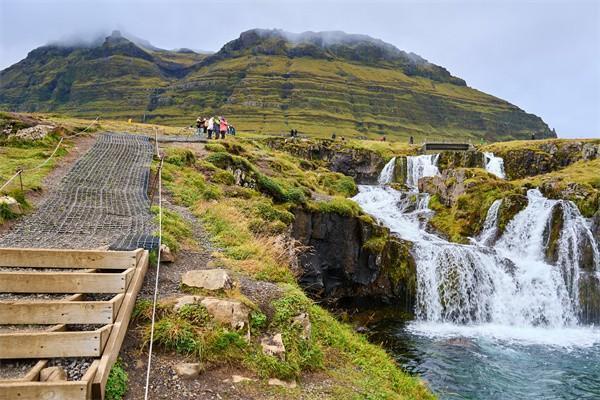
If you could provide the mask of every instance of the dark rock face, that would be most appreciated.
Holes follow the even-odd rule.
[[[340,304],[368,305],[379,304],[392,304],[400,307],[406,311],[412,312],[416,294],[416,266],[410,253],[411,243],[390,236],[387,229],[360,217],[348,217],[333,213],[312,212],[302,209],[296,209],[292,232],[292,236],[311,249],[302,254],[299,259],[300,273],[299,281],[302,287],[314,297]]]
[[[312,161],[323,161],[328,169],[353,177],[358,184],[372,184],[376,183],[380,172],[385,164],[385,160],[376,152],[363,149],[352,149],[329,140],[317,141],[278,139],[270,139],[267,144],[274,149],[288,152],[293,155],[299,157]]]
[[[597,243],[600,243],[600,209],[598,209],[592,218],[592,223],[590,228],[593,235]]]

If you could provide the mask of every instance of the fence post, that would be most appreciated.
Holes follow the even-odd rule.
[[[18,171],[20,183],[21,194],[24,195],[24,191],[22,177],[23,169],[19,169]]]

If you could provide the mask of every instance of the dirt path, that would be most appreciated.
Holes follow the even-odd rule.
[[[150,235],[154,229],[147,195],[150,164],[154,148],[147,137],[123,134],[110,133],[99,136],[94,145],[78,160],[55,188],[51,188],[51,194],[40,203],[36,212],[22,219],[0,238],[0,247],[94,248],[109,246],[115,249],[131,249],[139,247],[148,247],[155,241]]]

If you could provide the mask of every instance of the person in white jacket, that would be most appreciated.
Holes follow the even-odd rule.
[[[214,126],[214,117],[211,117],[208,121],[207,131],[208,135],[208,139],[212,139],[212,135]],[[217,134],[218,136],[218,133]]]

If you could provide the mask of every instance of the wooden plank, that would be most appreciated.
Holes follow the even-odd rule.
[[[0,292],[17,293],[121,293],[125,292],[128,276],[134,269],[130,269],[123,273],[80,273],[58,272],[0,272]]]
[[[91,395],[93,399],[104,399],[104,392],[109,373],[116,359],[125,336],[137,295],[141,287],[148,267],[149,257],[148,251],[144,251],[143,257],[140,260],[131,284],[126,294],[114,324],[99,365],[92,386],[92,393]]]
[[[0,324],[110,324],[114,322],[113,317],[115,313],[114,308],[115,303],[112,301],[70,301],[72,302],[58,301],[6,302],[0,302]]]
[[[0,334],[0,359],[29,358],[85,357],[100,357],[102,354],[103,346],[107,339],[112,325],[108,325],[95,331],[63,332],[23,333]]]
[[[35,381],[39,380],[39,374],[41,370],[47,365],[48,360],[39,360],[26,374],[20,377],[7,379],[0,379],[0,383],[23,382]]]
[[[17,399],[22,400],[86,400],[88,397],[88,386],[87,382],[79,381],[62,381],[58,382],[26,382],[0,383],[0,400],[13,400]]]
[[[43,249],[17,248],[0,248],[0,266],[5,267],[24,267],[47,268],[84,268],[107,269],[125,269],[135,267],[139,257],[139,251],[109,251],[87,250]]]

